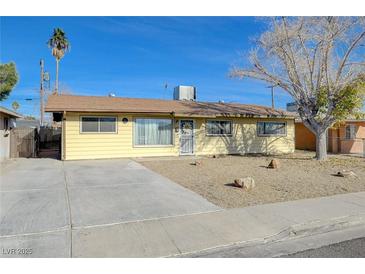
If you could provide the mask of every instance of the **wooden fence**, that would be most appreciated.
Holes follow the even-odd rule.
[[[10,132],[10,157],[14,158],[23,157],[37,157],[39,148],[39,141],[38,132],[36,128],[13,128]]]

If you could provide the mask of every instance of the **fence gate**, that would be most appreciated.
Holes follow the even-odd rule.
[[[39,133],[39,138],[40,142],[39,145],[40,149],[39,153],[39,157],[44,158],[54,158],[59,159],[60,157],[61,143],[61,136],[62,130],[61,128],[41,127]]]
[[[39,144],[38,139],[38,133],[36,128],[13,128],[10,132],[10,157],[14,158],[25,157],[37,157]]]

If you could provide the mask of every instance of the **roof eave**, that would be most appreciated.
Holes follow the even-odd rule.
[[[1,109],[0,112],[1,113],[6,115],[10,117],[11,118],[22,118],[23,116],[14,112],[9,111]]]
[[[90,109],[66,109],[50,108],[46,108],[45,111],[48,112],[71,112],[94,113],[121,113],[142,114],[161,115],[163,114],[168,115],[172,115],[175,117],[210,118],[224,117],[235,118],[276,118],[289,119],[293,119],[296,117],[289,116],[282,114],[262,114],[240,113],[215,113],[217,114],[201,113],[179,112],[176,113],[172,111],[140,111],[122,110],[108,109],[110,110]]]

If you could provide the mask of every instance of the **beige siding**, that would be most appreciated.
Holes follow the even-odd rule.
[[[66,117],[65,144],[66,142],[65,157],[66,160],[81,159],[94,159],[107,158],[130,157],[155,156],[171,156],[178,155],[178,135],[174,136],[175,146],[138,147],[134,147],[133,142],[133,118],[136,117],[128,114],[106,114],[101,116],[115,116],[118,118],[117,127],[117,133],[80,133],[80,116],[100,116],[100,114],[67,113]],[[123,117],[128,119],[128,123],[124,124],[122,121]],[[150,119],[152,116],[148,116]]]
[[[198,155],[219,154],[256,153],[262,153],[275,154],[290,153],[294,152],[294,120],[285,120],[287,123],[287,136],[271,137],[261,137],[257,136],[256,127],[256,123],[259,121],[284,121],[281,119],[259,119],[237,118],[233,119],[228,119],[233,122],[233,129],[232,136],[215,137],[211,136],[206,136],[205,123],[205,119],[201,119],[197,120],[196,141],[196,151]]]
[[[173,146],[135,147],[133,144],[133,119],[136,117],[146,117],[150,118],[157,117],[169,118],[169,116],[136,115],[126,114],[105,114],[105,116],[116,116],[118,119],[117,127],[118,129],[117,133],[80,133],[80,116],[85,115],[91,115],[99,116],[97,114],[67,113],[65,124],[65,160],[84,159],[116,158],[121,157],[169,156],[179,156],[179,139],[178,124],[174,123]],[[232,119],[233,123],[233,133],[231,137],[210,137],[205,135],[205,118],[194,119],[195,123],[195,155],[235,153],[289,153],[294,151],[294,120],[286,120],[287,124],[287,136],[283,137],[258,137],[256,133],[256,123],[259,119],[238,118]],[[128,118],[128,123],[124,124],[122,118]],[[282,121],[282,119],[271,119],[272,121]]]

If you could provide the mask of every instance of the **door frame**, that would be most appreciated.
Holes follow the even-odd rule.
[[[195,129],[196,124],[194,119],[186,118],[188,119],[179,119],[179,155],[184,156],[195,155]],[[182,137],[181,130],[181,125],[182,121],[191,121],[193,122],[192,137],[192,152],[190,153],[182,153],[181,150],[181,135]]]

